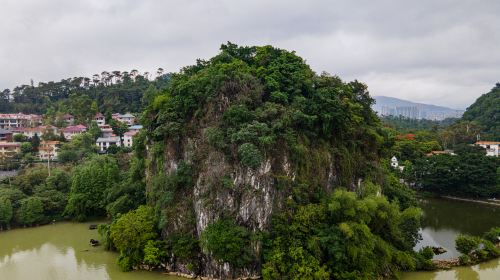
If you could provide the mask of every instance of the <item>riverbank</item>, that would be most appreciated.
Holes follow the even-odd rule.
[[[500,201],[495,202],[491,200],[481,200],[477,199],[463,198],[451,196],[440,196],[440,198],[448,199],[452,200],[468,202],[478,203],[500,207]]]
[[[184,280],[181,277],[166,275],[159,272],[141,271],[122,272],[117,264],[118,253],[106,251],[103,246],[92,247],[89,243],[89,239],[100,239],[97,230],[89,230],[89,226],[95,222],[76,223],[70,222],[60,222],[53,224],[36,227],[14,229],[0,233],[0,279],[26,280],[37,279],[65,280],[70,279],[117,280]]]

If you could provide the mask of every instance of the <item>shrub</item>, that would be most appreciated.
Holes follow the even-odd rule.
[[[255,168],[259,167],[262,161],[262,156],[258,148],[254,145],[250,143],[243,143],[238,149],[238,153],[240,157],[242,164],[246,166],[251,168]]]
[[[144,257],[143,262],[148,265],[154,266],[158,266],[162,263],[161,262],[166,256],[165,244],[163,241],[159,241],[149,240],[146,244],[143,251],[144,251]]]
[[[431,247],[425,247],[421,249],[420,249],[418,253],[417,252],[415,256],[416,262],[416,268],[419,270],[434,270],[436,267],[434,263],[432,261],[433,256],[434,258],[434,253]]]
[[[471,260],[469,256],[463,254],[459,256],[459,261],[461,265],[467,265],[471,264]]]
[[[245,227],[236,225],[234,221],[227,219],[221,219],[209,225],[202,234],[201,238],[201,242],[203,249],[211,253],[212,256],[218,261],[223,263],[226,262],[236,267],[242,267],[250,262],[250,234]]]
[[[41,199],[37,197],[28,197],[20,201],[20,207],[17,213],[17,220],[19,224],[26,225],[30,225],[41,222],[44,218],[43,211],[44,213],[43,203]]]
[[[455,239],[456,247],[457,251],[458,251],[463,254],[468,255],[474,250],[477,249],[480,243],[480,239],[476,237],[472,236],[464,235],[460,235]]]
[[[500,242],[500,227],[493,227],[487,232],[483,235],[483,238],[495,244],[499,242]]]

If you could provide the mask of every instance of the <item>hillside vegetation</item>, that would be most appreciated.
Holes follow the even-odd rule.
[[[173,75],[168,88],[155,97],[144,113],[143,123],[146,128],[143,152],[137,157],[144,160],[147,182],[147,201],[156,214],[168,255],[164,260],[176,271],[224,278],[240,276],[245,277],[263,275],[265,279],[345,279],[374,278],[395,273],[401,269],[414,269],[418,263],[412,249],[418,239],[420,212],[409,203],[401,207],[396,200],[406,200],[412,193],[395,180],[389,180],[379,160],[384,151],[385,139],[378,119],[370,107],[373,102],[364,84],[356,81],[347,83],[335,76],[314,73],[306,63],[292,52],[270,47],[239,47],[230,43],[221,47],[221,53],[208,61],[200,61]],[[140,262],[141,250],[132,252],[121,251],[125,266]],[[391,201],[376,194],[385,187],[391,188]]]
[[[497,83],[493,89],[489,92],[481,96],[470,106],[467,109],[463,116],[463,120],[472,121],[477,123],[482,127],[481,134],[481,139],[495,141],[500,141],[500,83]]]

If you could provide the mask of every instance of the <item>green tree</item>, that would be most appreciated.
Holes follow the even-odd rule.
[[[20,148],[21,152],[23,155],[27,154],[31,154],[34,150],[32,144],[33,143],[27,142],[22,142]]]
[[[95,141],[96,139],[102,136],[102,131],[99,127],[95,121],[92,121],[89,126],[88,132],[92,137]]]
[[[40,222],[44,219],[44,214],[43,203],[41,199],[37,197],[28,197],[20,201],[20,206],[17,211],[17,215],[16,219],[19,224],[31,226],[31,225],[36,224]]]
[[[144,248],[144,257],[143,262],[148,265],[155,267],[160,265],[163,259],[165,259],[167,255],[166,253],[165,244],[163,241],[148,240]]]
[[[251,257],[249,249],[250,245],[250,234],[246,228],[236,225],[233,220],[227,219],[221,219],[217,221],[207,226],[207,227],[203,232],[200,238],[202,248],[208,252],[213,258],[221,263],[226,262],[235,267],[242,267],[251,261]]]
[[[463,120],[475,122],[482,126],[481,134],[481,138],[496,141],[500,141],[500,126],[498,120],[500,113],[500,83],[497,83],[491,90],[491,91],[479,97],[472,105],[468,107],[463,116]]]
[[[102,216],[105,214],[106,200],[106,195],[107,190],[114,187],[120,180],[120,176],[118,166],[115,160],[107,156],[95,156],[77,167],[73,170],[71,188],[68,203],[65,212],[78,220],[84,220],[89,217],[98,216]]]
[[[155,230],[156,226],[156,222],[154,218],[154,212],[152,208],[147,206],[140,206],[140,207],[121,216],[110,228],[110,237],[115,247],[117,248],[121,255],[120,260],[120,265],[123,270],[130,270],[132,266],[140,263],[144,258],[144,249],[149,240],[153,240],[158,236]]]
[[[58,156],[58,160],[63,163],[79,161],[83,158],[88,157],[96,153],[98,148],[95,144],[95,139],[88,133],[84,133],[79,135],[74,136],[71,141],[62,144]]]
[[[0,197],[0,230],[3,230],[4,226],[8,228],[12,219],[13,215],[13,210],[12,205],[10,200],[4,197]]]
[[[31,138],[31,142],[33,149],[33,151],[38,152],[38,149],[40,144],[40,140],[39,136],[35,133],[35,135]]]
[[[123,123],[119,121],[112,119],[110,122],[110,126],[112,127],[114,134],[120,137],[120,143],[122,147],[123,145],[123,137],[124,135],[129,129],[126,123]]]
[[[13,137],[14,142],[24,142],[28,141],[28,139],[25,135],[21,134],[14,134]]]
[[[457,251],[458,251],[463,254],[468,255],[474,250],[478,248],[480,243],[480,239],[476,237],[465,235],[460,235],[455,238],[456,247]]]

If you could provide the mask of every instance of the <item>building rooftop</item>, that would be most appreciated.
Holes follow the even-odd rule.
[[[69,126],[65,128],[61,129],[61,131],[66,132],[82,132],[86,130],[86,126],[82,125],[76,125],[72,126]]]
[[[130,113],[126,112],[128,113],[122,114],[118,113],[114,113],[113,112],[112,117],[119,118],[135,118],[135,116]]]
[[[0,147],[19,147],[20,145],[20,143],[18,142],[0,142]]]
[[[500,142],[494,141],[478,141],[474,144],[479,145],[500,145]]]
[[[143,128],[143,126],[141,125],[133,125],[128,128],[131,130],[139,130]]]
[[[136,131],[129,131],[124,134],[126,136],[133,136],[137,134],[139,132],[135,130]]]
[[[111,136],[113,137],[99,137],[96,141],[97,143],[114,142],[120,142],[120,138],[116,136]]]

